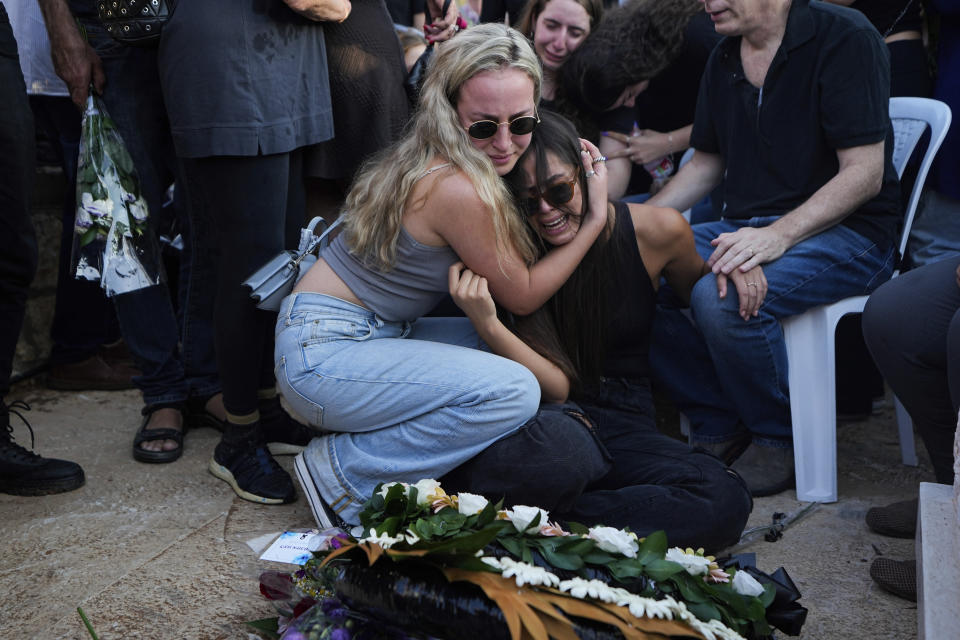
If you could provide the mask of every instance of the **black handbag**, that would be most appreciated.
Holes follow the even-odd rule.
[[[172,16],[176,7],[177,0],[97,0],[97,10],[99,19],[109,34],[116,40],[124,44],[140,46],[155,46],[159,41],[163,26]]]

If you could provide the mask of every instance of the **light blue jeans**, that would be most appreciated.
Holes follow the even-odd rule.
[[[735,436],[744,427],[752,433],[754,440],[768,446],[789,446],[792,433],[790,416],[787,355],[780,319],[851,296],[868,294],[891,277],[894,259],[892,243],[881,246],[845,226],[837,225],[795,245],[777,260],[763,265],[769,290],[757,316],[745,321],[739,316],[739,303],[735,287],[730,286],[725,300],[718,297],[715,276],[710,272],[694,285],[690,305],[693,322],[678,307],[680,302],[663,286],[651,341],[650,360],[655,379],[671,396],[690,421],[695,440],[706,443],[721,442]],[[705,260],[714,251],[709,242],[723,232],[731,232],[745,226],[762,227],[771,224],[777,217],[757,217],[746,220],[724,220],[693,225],[697,251]]]
[[[324,500],[347,522],[357,524],[359,511],[378,483],[392,481],[415,482],[424,478],[438,478],[516,430],[536,413],[541,395],[536,378],[522,364],[488,353],[467,318],[424,318],[412,323],[386,321],[367,309],[325,294],[296,293],[283,300],[276,327],[275,370],[279,389],[295,411],[316,427],[331,432],[313,440],[304,453],[313,478]]]

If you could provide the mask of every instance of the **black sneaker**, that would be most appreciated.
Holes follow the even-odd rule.
[[[64,460],[44,458],[14,442],[9,417],[11,413],[17,415],[26,424],[31,435],[31,450],[33,446],[33,430],[17,409],[28,411],[30,407],[20,400],[6,406],[0,399],[0,492],[14,495],[29,496],[47,495],[71,491],[84,485],[85,477],[82,468],[74,462]]]
[[[321,433],[299,422],[284,410],[277,395],[272,398],[260,401],[258,406],[262,431],[270,453],[274,455],[295,455],[300,454],[313,438]]]
[[[215,449],[208,468],[212,475],[228,483],[240,498],[263,504],[280,504],[292,502],[296,499],[296,493],[291,477],[273,458],[263,444],[254,443],[232,444],[222,440]]]
[[[337,513],[333,511],[320,494],[313,480],[303,453],[299,453],[295,459],[294,465],[297,478],[321,531],[332,528],[337,527],[346,532],[350,531],[350,527]]]

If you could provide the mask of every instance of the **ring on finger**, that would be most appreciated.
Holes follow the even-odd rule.
[[[758,286],[758,283],[756,282],[749,282],[751,283],[747,283],[746,282],[747,286],[751,286],[756,287]]]
[[[585,173],[585,177],[589,179],[595,175],[596,175],[596,172],[592,170],[590,170]]]
[[[600,155],[592,159],[592,163],[594,164],[599,163],[605,163],[607,160],[606,156]]]

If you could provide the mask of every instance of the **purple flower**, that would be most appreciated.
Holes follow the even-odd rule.
[[[330,640],[351,640],[352,636],[348,630],[344,628],[337,628],[332,631],[330,638]]]

